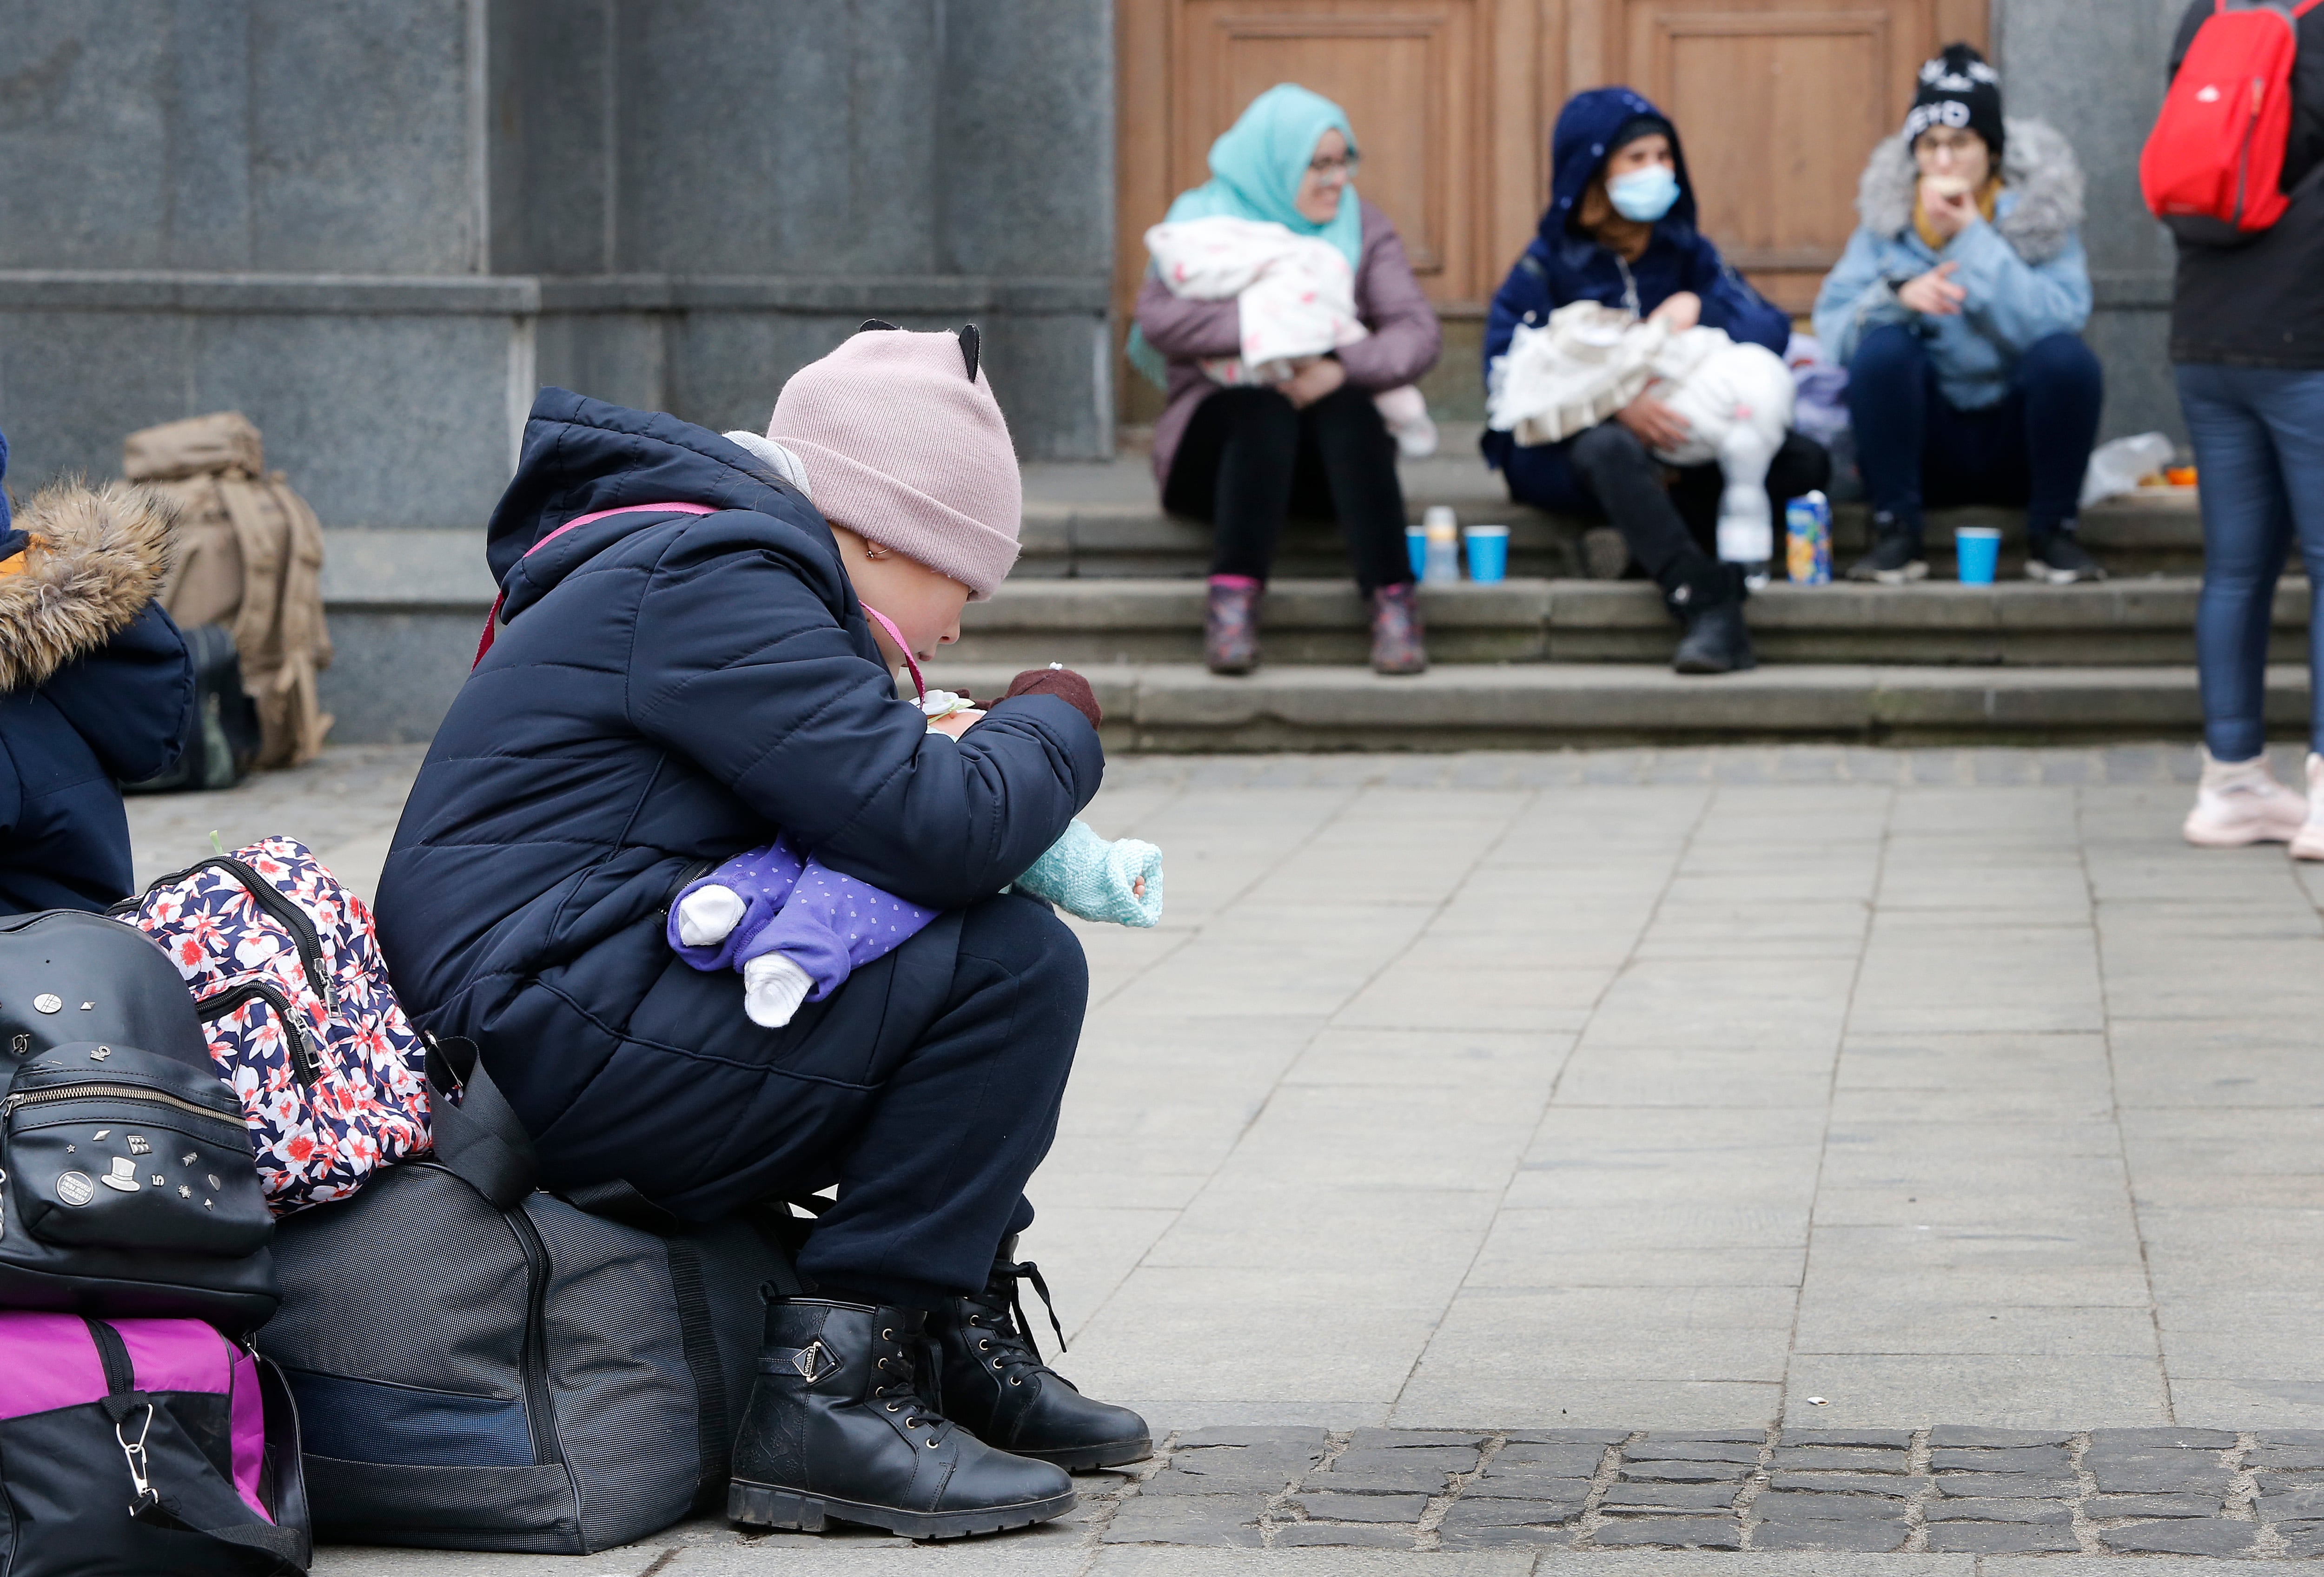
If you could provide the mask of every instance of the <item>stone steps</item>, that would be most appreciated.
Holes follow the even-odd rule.
[[[1127,456],[1104,465],[1035,465],[1025,466],[1024,554],[1015,573],[1019,577],[1199,576],[1208,567],[1212,536],[1207,525],[1163,512],[1143,457]],[[1511,528],[1510,574],[1541,577],[1582,577],[1589,573],[1582,544],[1595,523],[1510,503],[1497,475],[1484,469],[1471,451],[1400,466],[1408,515],[1415,522],[1431,503],[1452,507],[1463,524],[1504,523]],[[2119,576],[2196,574],[2201,567],[2201,524],[2192,493],[2120,497],[2094,506],[2081,517],[2081,540]],[[1972,508],[1931,512],[1928,544],[1934,573],[1944,578],[1954,574],[1953,531],[1962,526],[1998,526],[2004,530],[2002,565],[2005,576],[2021,571],[2024,558],[2022,510]],[[1293,521],[1286,530],[1276,568],[1278,576],[1332,578],[1347,574],[1335,527],[1327,522]],[[1841,566],[1865,549],[1869,511],[1858,503],[1834,507],[1835,558]]]
[[[2105,667],[2192,664],[2197,577],[2166,576],[2053,587],[2021,580],[1981,586],[1932,580],[1907,586],[1773,585],[1750,601],[1748,619],[1763,662]],[[1432,659],[1439,664],[1536,662],[1608,663],[1668,661],[1678,633],[1651,584],[1523,577],[1497,584],[1423,587],[1422,601]],[[953,660],[981,663],[1198,663],[1205,591],[1201,580],[1126,577],[1104,579],[1010,579],[991,600],[969,605]],[[1263,608],[1263,651],[1269,665],[1361,664],[1369,652],[1368,613],[1345,576],[1275,581]],[[2309,609],[2307,582],[2287,578],[2276,593],[2274,658],[2283,662],[2302,660]]]
[[[1423,676],[1387,679],[1350,665],[1277,665],[1244,678],[1220,678],[1192,663],[1094,664],[1085,668],[1107,715],[1104,732],[1110,749],[1149,752],[1536,749],[1565,746],[1827,741],[1897,744],[2043,744],[2196,736],[2200,718],[2193,669],[2177,666],[2014,668],[1834,664],[1774,666],[1721,678],[1682,678],[1659,664],[1573,663],[1440,664]],[[2310,684],[2304,665],[2269,669],[2267,715],[2272,728],[2304,729]],[[999,696],[1020,664],[942,662],[929,669],[929,684]]]

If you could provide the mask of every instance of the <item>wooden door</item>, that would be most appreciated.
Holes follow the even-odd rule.
[[[1538,216],[1546,163],[1540,97],[1555,0],[1117,0],[1119,151],[1116,296],[1123,324],[1148,260],[1141,237],[1178,192],[1206,180],[1208,147],[1258,93],[1278,82],[1296,81],[1337,101],[1348,114],[1362,159],[1355,186],[1396,223],[1421,284],[1441,311],[1455,317],[1479,315]],[[1126,417],[1151,416],[1142,381],[1124,383]]]
[[[1448,322],[1448,355],[1474,354],[1476,318],[1532,235],[1548,194],[1548,136],[1565,97],[1583,88],[1626,82],[1656,101],[1680,127],[1708,235],[1778,304],[1803,313],[1853,226],[1856,181],[1871,146],[1901,124],[1919,63],[1953,38],[1984,44],[1987,0],[1116,0],[1118,98],[1117,310],[1123,328],[1148,261],[1141,237],[1178,192],[1207,179],[1207,149],[1256,94],[1278,81],[1298,81],[1343,106],[1363,155],[1356,186],[1397,224],[1424,288]],[[1160,406],[1149,384],[1119,367],[1122,420],[1150,420]]]
[[[1705,229],[1730,261],[1781,306],[1803,313],[1855,225],[1854,198],[1859,173],[1873,145],[1899,127],[1913,95],[1917,67],[1946,42],[1963,39],[1985,47],[1987,0],[1575,0],[1568,22],[1567,76],[1576,83],[1628,82],[1662,106],[1680,129]]]

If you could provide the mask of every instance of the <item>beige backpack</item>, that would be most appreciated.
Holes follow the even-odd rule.
[[[227,411],[169,423],[134,433],[124,443],[124,474],[172,502],[179,510],[175,560],[160,596],[167,612],[183,628],[216,622],[229,625],[245,687],[258,706],[263,736],[258,767],[287,767],[317,756],[333,719],[318,709],[316,678],[332,659],[319,586],[324,540],[315,514],[279,473],[265,473],[261,433],[242,413]]]

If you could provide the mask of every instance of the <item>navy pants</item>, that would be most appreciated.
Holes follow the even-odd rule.
[[[1716,521],[1725,478],[1716,463],[1677,468],[1665,466],[1628,428],[1610,419],[1563,442],[1525,447],[1488,444],[1489,463],[1496,447],[1512,500],[1554,512],[1607,517],[1621,533],[1632,558],[1665,589],[1674,589],[1693,568],[1715,559]],[[1771,463],[1766,484],[1781,535],[1782,510],[1786,501],[1828,486],[1831,457],[1821,446],[1795,431],[1789,434]]]
[[[1078,939],[1045,903],[1009,893],[943,915],[894,952],[864,966],[779,1030],[760,1029],[744,1017],[739,974],[696,972],[672,956],[632,1017],[622,1051],[575,1101],[556,1113],[528,1110],[521,1078],[502,1082],[535,1138],[547,1185],[558,1188],[619,1177],[686,1220],[712,1220],[765,1198],[799,1198],[837,1185],[837,1201],[815,1223],[798,1266],[810,1283],[918,1308],[982,1287],[1002,1239],[1033,1220],[1022,1190],[1051,1145],[1087,1001],[1087,967]],[[493,1026],[493,1044],[531,1047],[578,1045],[591,1033],[542,985],[514,1001]]]
[[[2009,392],[1996,405],[1964,410],[1945,400],[1923,340],[1905,327],[1890,325],[1865,336],[1850,365],[1848,400],[1866,492],[1874,508],[1917,523],[1924,508],[1975,503],[2024,506],[2030,540],[2038,544],[2074,519],[2103,404],[2103,376],[2098,358],[2077,336],[2061,333],[2040,339],[2021,356]]]
[[[2311,586],[2324,586],[2324,371],[2181,364],[2174,372],[2198,465],[2205,549],[2205,571],[2195,629],[2207,747],[2217,760],[2240,762],[2260,754],[2264,745],[2264,673],[2274,590],[2290,547],[2296,541]],[[2311,750],[2324,750],[2324,618],[2310,620]]]

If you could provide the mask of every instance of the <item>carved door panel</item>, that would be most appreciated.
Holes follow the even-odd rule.
[[[1258,92],[1280,80],[1300,81],[1345,107],[1363,156],[1357,188],[1397,223],[1422,283],[1448,323],[1448,356],[1473,355],[1474,319],[1532,234],[1548,193],[1547,139],[1565,96],[1580,88],[1626,81],[1658,102],[1681,126],[1708,234],[1778,304],[1803,313],[1853,226],[1856,180],[1873,143],[1900,124],[1918,63],[1952,38],[1985,43],[1987,0],[1115,0],[1118,134],[1116,306],[1123,327],[1148,260],[1141,238],[1177,192],[1207,179],[1207,148]],[[1160,406],[1150,387],[1117,364],[1122,420],[1150,420]]]
[[[1960,38],[1985,46],[1987,0],[1575,0],[1569,24],[1568,74],[1574,82],[1627,81],[1660,105],[1681,129],[1706,233],[1774,301],[1803,312],[1853,226],[1855,189],[1865,159],[1877,142],[1897,128],[1912,97],[1916,67],[1945,42]]]
[[[1555,0],[1118,0],[1119,168],[1116,297],[1124,318],[1148,261],[1141,237],[1177,193],[1207,179],[1207,150],[1255,96],[1277,82],[1296,81],[1332,98],[1347,111],[1362,158],[1356,188],[1396,223],[1422,286],[1449,316],[1473,316],[1490,295],[1537,217],[1545,170],[1540,98],[1555,17]],[[1126,409],[1134,420],[1142,393],[1126,383]]]

